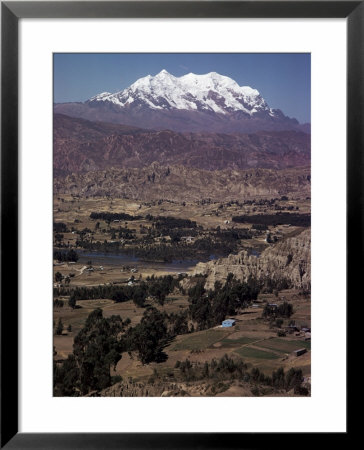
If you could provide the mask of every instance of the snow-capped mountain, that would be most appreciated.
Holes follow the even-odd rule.
[[[214,72],[203,75],[198,75],[190,73],[181,77],[176,77],[164,70],[163,70],[154,77],[149,75],[138,80],[123,91],[113,94],[105,92],[91,98],[88,102],[110,102],[121,107],[126,107],[130,105],[143,105],[154,110],[169,110],[174,109],[192,111],[212,112],[224,115],[236,111],[240,111],[252,116],[260,112],[266,112],[274,118],[275,113],[267,104],[256,89],[246,86],[240,86],[232,79]]]
[[[239,86],[237,82],[226,76],[213,72],[202,75],[198,75],[191,73],[180,77],[176,77],[164,70],[154,76],[148,75],[135,81],[131,86],[117,93],[102,92],[83,103],[55,104],[55,112],[86,119],[117,123],[151,129],[170,129],[176,131],[209,131],[229,133],[244,132],[255,132],[261,130],[302,130],[302,126],[297,121],[286,116],[279,110],[271,108],[257,90],[247,86]]]

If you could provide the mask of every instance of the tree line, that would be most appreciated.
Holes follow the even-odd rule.
[[[176,379],[189,382],[190,381],[215,380],[220,381],[234,380],[236,379],[251,383],[255,385],[261,384],[282,390],[289,391],[293,389],[295,394],[304,395],[308,394],[307,389],[302,387],[303,379],[302,369],[290,368],[286,373],[282,367],[272,372],[271,376],[265,374],[258,368],[253,368],[248,371],[248,367],[241,358],[232,358],[226,354],[219,359],[214,358],[209,362],[202,363],[196,362],[192,363],[189,359],[182,361],[177,361],[174,369],[178,369],[178,373],[174,375]]]
[[[72,249],[68,251],[53,250],[53,259],[58,261],[59,262],[77,262],[79,258],[77,252]]]
[[[311,226],[311,214],[285,213],[278,213],[276,214],[267,214],[245,215],[233,216],[231,221],[238,223],[248,223],[258,225],[274,226],[279,225],[289,224],[293,226],[306,227]]]
[[[118,285],[101,285],[89,287],[80,287],[68,288],[62,287],[53,289],[54,297],[70,295],[69,305],[74,308],[77,300],[110,299],[118,303],[133,300],[137,307],[144,307],[146,301],[149,296],[155,298],[160,305],[163,305],[166,297],[169,294],[178,286],[182,277],[175,278],[171,275],[156,277],[147,277],[146,282],[143,281],[133,286],[126,285],[122,286]]]
[[[90,217],[93,220],[103,220],[109,223],[115,220],[131,221],[143,219],[141,218],[143,217],[138,215],[134,216],[130,215],[126,213],[122,213],[100,212],[91,212]]]
[[[153,221],[155,228],[157,229],[168,228],[166,229],[177,228],[197,228],[197,223],[188,219],[177,218],[170,216],[154,216],[147,214],[145,218],[149,221]]]

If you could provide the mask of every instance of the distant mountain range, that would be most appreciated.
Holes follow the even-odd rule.
[[[138,80],[130,86],[122,91],[115,93],[104,92],[91,98],[85,102],[59,103],[54,105],[54,112],[95,121],[99,121],[115,123],[156,130],[163,130],[167,129],[180,132],[250,133],[260,131],[273,131],[292,130],[310,132],[310,124],[301,124],[295,119],[285,116],[282,111],[270,108],[267,103],[257,90],[247,86],[240,86],[232,79],[214,72],[203,75],[198,75],[190,73],[181,77],[176,77],[163,70],[154,77],[149,75]]]
[[[242,133],[238,134],[177,132],[169,130],[149,130],[123,125],[89,121],[60,114],[54,114],[54,175],[60,175],[109,169],[144,168],[156,163],[165,167],[174,165],[206,170],[222,170],[226,169],[237,170],[257,168],[282,169],[310,165],[310,135],[301,131],[262,131],[255,133]],[[265,106],[261,107],[270,115]]]

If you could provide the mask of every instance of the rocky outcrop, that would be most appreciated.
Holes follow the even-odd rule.
[[[108,196],[136,199],[145,201],[158,200],[192,201],[209,198],[215,201],[241,200],[261,198],[278,198],[283,195],[293,196],[303,198],[310,195],[311,183],[310,171],[309,167],[280,170],[264,169],[207,171],[179,166],[163,166],[155,163],[148,167],[140,169],[111,169],[56,177],[54,181],[54,193],[59,194],[71,194],[84,196]]]
[[[245,282],[250,276],[262,280],[269,278],[274,280],[287,279],[296,289],[310,289],[311,285],[311,229],[307,229],[295,237],[291,237],[269,247],[262,252],[259,257],[250,254],[246,251],[242,251],[237,254],[206,263],[199,263],[194,270],[193,275],[201,274],[207,276],[205,285],[207,289],[213,289],[216,281],[224,282],[229,273],[233,273],[236,278]]]
[[[145,382],[126,381],[122,381],[98,393],[98,396],[107,397],[177,397],[190,396],[190,394],[183,389],[184,386],[180,383],[170,383],[161,381]]]

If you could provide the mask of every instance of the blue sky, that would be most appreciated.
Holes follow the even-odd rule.
[[[164,69],[176,76],[181,76],[191,72],[198,74],[202,74],[214,71],[232,78],[240,85],[247,85],[258,90],[271,108],[280,108],[286,115],[297,118],[301,123],[310,122],[311,97],[311,77],[310,54],[299,54],[293,53],[277,54],[249,53],[241,54],[157,54],[54,54],[54,102],[65,102],[84,101],[97,94],[106,91],[114,93],[127,87],[139,78],[149,75],[154,75]]]

